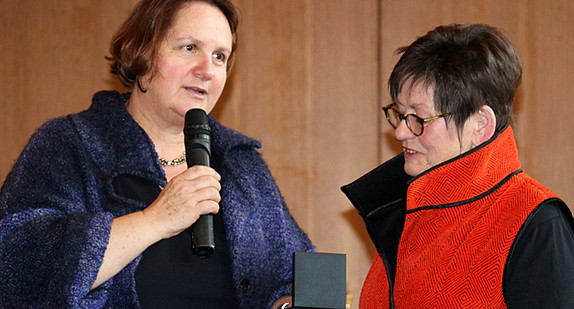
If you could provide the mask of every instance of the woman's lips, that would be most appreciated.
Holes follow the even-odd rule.
[[[403,152],[404,150],[405,154],[415,154],[418,152],[409,148],[403,147]]]
[[[207,91],[201,88],[197,87],[187,87],[185,88],[199,95],[204,96],[207,94]]]

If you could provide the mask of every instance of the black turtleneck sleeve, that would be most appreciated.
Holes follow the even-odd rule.
[[[567,206],[559,200],[552,200],[537,207],[527,220],[516,238],[507,262],[503,287],[507,308],[574,308],[574,237],[572,216]]]

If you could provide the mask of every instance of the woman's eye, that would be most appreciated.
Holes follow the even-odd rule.
[[[195,45],[185,45],[183,48],[187,51],[191,51],[195,50],[196,46],[195,48]]]
[[[222,53],[214,53],[213,56],[214,59],[219,62],[224,62],[226,59],[226,55]]]

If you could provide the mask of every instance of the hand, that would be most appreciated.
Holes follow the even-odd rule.
[[[161,238],[169,238],[178,234],[188,228],[202,215],[210,213],[216,214],[219,210],[219,203],[221,199],[220,193],[221,187],[220,182],[220,175],[213,169],[209,167],[197,165],[185,170],[184,172],[174,177],[163,190],[155,201],[143,211],[149,222],[148,226],[156,231]]]
[[[275,302],[271,308],[272,309],[279,309],[292,308],[292,297],[290,296],[285,296],[283,297],[282,297]]]

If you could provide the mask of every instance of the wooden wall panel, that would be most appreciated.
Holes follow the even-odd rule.
[[[518,138],[524,170],[565,199],[572,210],[574,206],[574,166],[571,162],[574,149],[574,132],[571,128],[574,106],[571,102],[574,95],[574,52],[574,28],[571,24],[571,18],[574,14],[574,3],[570,1],[561,1],[553,0],[548,2],[529,1],[518,36],[518,48],[523,52],[524,68],[524,80],[519,105],[517,126],[519,134]]]
[[[355,0],[336,1],[272,1],[242,0],[237,2],[243,13],[237,62],[226,93],[227,99],[218,105],[214,114],[223,122],[264,142],[262,151],[294,216],[310,236],[319,251],[346,253],[348,262],[348,292],[357,297],[374,252],[361,220],[338,188],[354,179],[378,163],[378,133],[376,129],[379,122],[377,80],[378,73],[377,50],[377,1],[365,1],[359,6]]]
[[[574,131],[569,126],[574,107],[568,100],[573,97],[574,35],[569,19],[574,13],[574,4],[568,0],[535,1],[485,0],[458,1],[454,0],[421,1],[413,0],[286,0],[282,1],[236,0],[243,16],[240,27],[238,57],[226,90],[214,113],[220,121],[262,141],[262,151],[295,217],[321,251],[346,253],[348,257],[348,289],[355,299],[351,308],[357,308],[360,289],[374,253],[361,221],[339,188],[397,153],[401,150],[379,108],[389,102],[385,81],[397,59],[393,51],[440,24],[483,22],[501,27],[518,47],[524,64],[524,78],[516,104],[517,119],[515,127],[524,170],[565,198],[570,205],[574,205],[573,177],[574,165],[569,163]],[[0,8],[0,139],[4,145],[0,149],[0,178],[4,178],[30,134],[47,119],[88,108],[92,94],[99,89],[123,89],[109,73],[105,58],[111,36],[136,1],[80,0],[64,3],[60,1],[2,0]]]
[[[97,90],[121,87],[109,73],[109,68],[104,57],[107,53],[109,40],[135,1],[123,1],[119,4],[114,1],[64,1],[2,0],[0,7],[0,95],[0,138],[4,146],[0,148],[0,176],[3,180],[14,161],[32,132],[47,119],[84,109],[89,106],[92,94]]]

